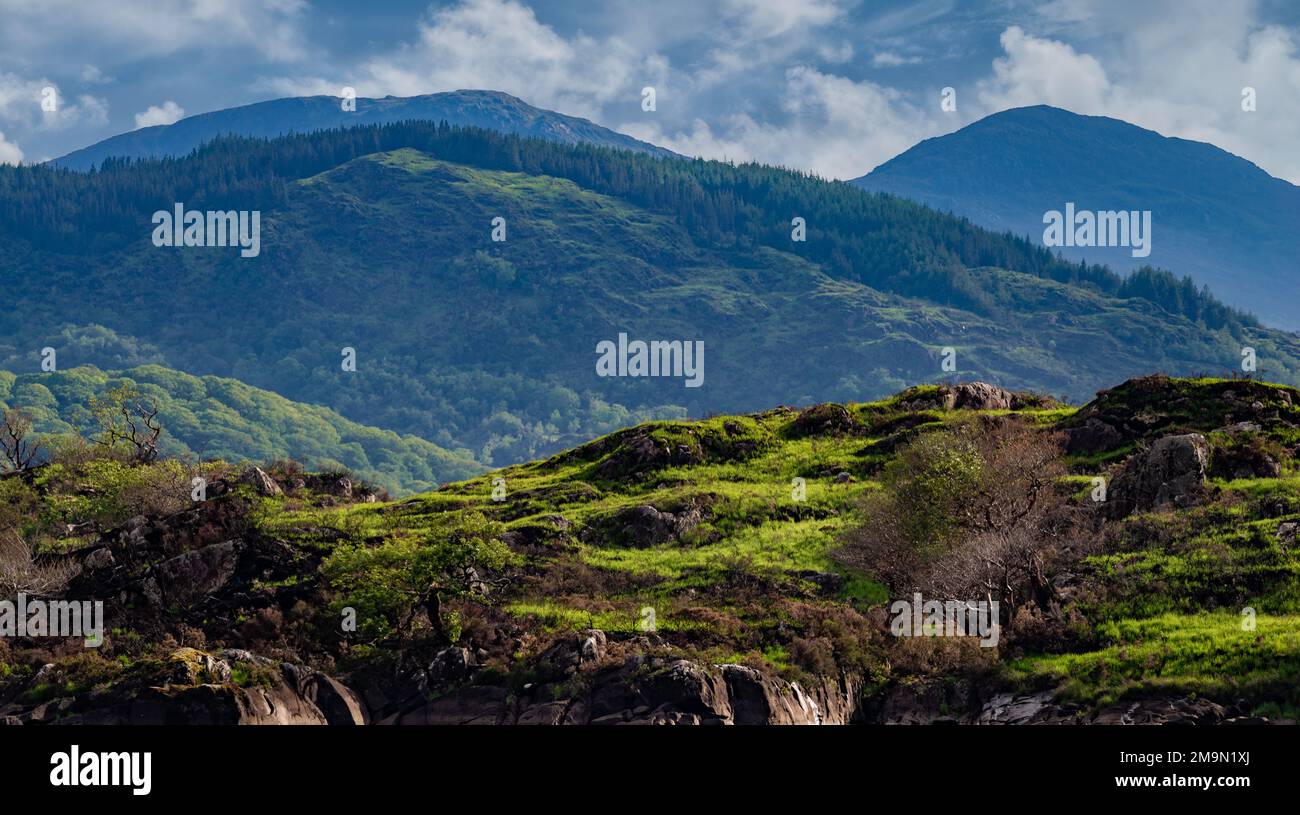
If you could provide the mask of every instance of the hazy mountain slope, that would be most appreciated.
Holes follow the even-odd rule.
[[[1300,231],[1300,187],[1271,176],[1252,163],[1208,144],[1166,137],[1116,119],[1079,115],[1045,105],[1002,111],[945,136],[926,140],[853,182],[872,191],[890,192],[968,218],[979,225],[1043,240],[1043,214],[1073,201],[1079,210],[1150,210],[1152,214],[1152,251],[1148,258],[1133,258],[1129,249],[1062,247],[1065,257],[1105,263],[1121,271],[1149,264],[1171,269],[1209,286],[1225,302],[1248,309],[1270,323],[1292,329],[1300,328],[1300,266],[1293,240]]]
[[[357,424],[324,407],[293,402],[281,396],[231,379],[211,376],[196,377],[152,364],[118,371],[102,371],[92,367],[78,367],[51,373],[14,374],[0,369],[0,406],[27,409],[34,418],[34,429],[41,433],[89,432],[94,426],[88,407],[91,397],[129,382],[157,406],[164,429],[160,451],[165,456],[188,456],[198,460],[221,459],[231,462],[291,459],[322,469],[347,469],[364,479],[398,494],[430,489],[443,482],[465,478],[482,470],[465,451],[451,452],[420,438]]]
[[[323,129],[414,120],[446,121],[454,125],[468,125],[567,143],[588,143],[661,155],[673,155],[670,151],[608,129],[587,120],[533,107],[517,98],[498,91],[462,90],[412,97],[356,98],[356,111],[343,111],[340,98],[327,96],[285,98],[185,117],[173,124],[149,127],[115,136],[48,162],[56,167],[88,171],[108,157],[152,158],[184,155],[215,137],[228,134],[271,138],[289,133],[305,133]]]

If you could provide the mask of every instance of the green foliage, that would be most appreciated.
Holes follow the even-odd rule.
[[[55,346],[63,369],[86,363],[116,370],[151,363],[238,379],[302,402],[327,406],[356,422],[412,435],[493,466],[541,457],[638,422],[821,401],[870,399],[941,375],[934,350],[956,343],[960,375],[1085,398],[1101,385],[1154,368],[1193,373],[1235,367],[1243,343],[1258,349],[1262,373],[1279,381],[1300,381],[1300,339],[1265,329],[1162,272],[1146,270],[1124,280],[1104,268],[1061,261],[1040,247],[895,198],[771,167],[656,158],[580,145],[562,145],[477,130],[413,122],[257,140],[223,138],[184,158],[139,162],[110,160],[96,173],[70,173],[43,167],[0,168],[0,233],[9,240],[0,260],[13,308],[0,315],[0,367],[30,371],[35,347]],[[260,209],[268,242],[258,259],[204,250],[159,250],[148,243],[149,217],[161,200],[199,209]],[[600,379],[593,374],[593,345],[622,331],[641,337],[702,339],[708,348],[706,386],[685,390],[679,380]],[[402,473],[410,462],[366,465],[353,453],[322,456],[418,489],[443,479]],[[351,343],[362,355],[357,372],[340,371],[337,349]],[[791,244],[788,219],[796,212],[808,220],[809,241]],[[486,225],[498,215],[508,219],[510,240],[493,243]],[[146,298],[121,278],[162,282]],[[242,428],[221,441],[228,450],[249,443]],[[22,404],[49,404],[33,382]]]
[[[672,159],[587,145],[566,145],[475,128],[415,121],[287,136],[271,141],[231,136],[213,141],[190,158],[153,161],[107,159],[95,174],[70,173],[37,166],[0,168],[0,228],[37,244],[62,247],[83,245],[91,233],[99,244],[112,245],[131,233],[134,218],[118,202],[140,199],[186,201],[197,208],[234,197],[270,210],[286,206],[290,183],[366,155],[411,147],[439,159],[486,168],[564,178],[600,193],[623,198],[652,211],[675,213],[690,233],[709,241],[787,247],[788,224],[771,213],[805,213],[813,233],[806,245],[811,257],[828,265],[832,274],[879,288],[986,312],[995,309],[992,297],[965,269],[993,265],[1129,297],[1143,297],[1175,312],[1193,307],[1193,316],[1204,316],[1198,304],[1213,305],[1214,328],[1245,319],[1193,288],[1185,290],[1169,273],[1146,269],[1127,282],[1103,267],[1067,263],[1026,239],[992,233],[959,219],[889,196],[870,194],[850,185],[828,183],[808,174],[759,165]],[[73,223],[98,227],[78,232]]]
[[[159,443],[162,456],[259,462],[280,459],[297,460],[317,469],[340,468],[398,494],[432,488],[440,482],[462,478],[482,470],[465,451],[450,451],[413,436],[363,426],[343,418],[327,408],[296,403],[275,394],[220,377],[196,377],[154,365],[108,373],[88,366],[46,374],[25,374],[14,377],[9,402],[32,412],[36,431],[48,434],[112,435],[119,447],[125,429],[121,405],[145,401],[156,406],[164,431]]]
[[[485,281],[490,285],[498,287],[507,286],[515,282],[517,274],[515,267],[509,260],[477,249],[472,254],[458,258],[452,264],[453,273],[466,278],[469,282],[477,284]]]
[[[1063,683],[1063,698],[1090,703],[1105,704],[1144,696],[1193,694],[1234,701],[1241,698],[1268,698],[1291,709],[1300,708],[1300,616],[1257,616],[1253,630],[1243,626],[1241,614],[1228,613],[1200,614],[1170,614],[1103,624],[1099,632],[1105,643],[1103,648],[1079,654],[1041,655],[1014,661],[1008,668],[1008,675],[1026,684]]]
[[[972,679],[1013,689],[1051,689],[1092,706],[1148,695],[1200,694],[1279,715],[1300,709],[1300,563],[1292,524],[1300,521],[1300,476],[1214,480],[1202,505],[1105,521],[1092,514],[1088,475],[1064,476],[1034,454],[1040,445],[1060,457],[1049,433],[1076,420],[1074,411],[1039,406],[982,415],[933,407],[923,389],[877,402],[842,406],[856,422],[851,433],[794,432],[801,412],[785,409],[700,420],[655,422],[610,435],[547,459],[512,466],[395,502],[340,504],[307,501],[302,494],[253,500],[257,536],[293,551],[299,572],[254,584],[255,590],[310,601],[324,650],[341,665],[372,667],[413,652],[426,659],[433,638],[484,647],[491,672],[520,678],[560,633],[601,627],[620,645],[711,662],[744,662],[796,679],[852,671],[876,690],[916,675],[935,681]],[[888,637],[881,608],[896,596],[887,569],[836,559],[846,531],[869,525],[888,532],[897,516],[916,525],[884,559],[904,563],[932,540],[956,549],[970,536],[946,535],[952,525],[999,518],[971,510],[1002,486],[1019,495],[1025,472],[1040,478],[1058,521],[1105,532],[1102,539],[1069,535],[1071,526],[1049,527],[1070,549],[1043,563],[1045,577],[1063,576],[1046,609],[1026,602],[1005,626],[999,647]],[[64,443],[32,483],[0,479],[0,526],[59,547],[79,545],[64,529],[69,521],[109,524],[140,507],[144,495],[160,513],[189,473],[171,462],[135,467],[92,447]],[[1133,398],[1143,427],[1176,428],[1214,410],[1226,390],[1246,391],[1240,381],[1164,380],[1137,398],[1131,385],[1113,391],[1117,403]],[[1294,428],[1284,407],[1300,393],[1278,388],[1275,393],[1245,394],[1279,416],[1254,430],[1209,432],[1217,451],[1246,441],[1293,468]],[[883,519],[859,514],[880,499],[908,507]],[[653,608],[657,631],[652,646],[640,645],[645,608]],[[345,608],[357,611],[358,633],[333,634]],[[47,699],[60,695],[66,679],[57,677],[30,691]],[[34,668],[20,667],[9,687],[28,687]],[[204,398],[216,388],[196,379],[186,396]],[[241,667],[235,684],[257,684],[258,676]],[[654,518],[652,536],[628,519]],[[1243,624],[1245,608],[1258,612],[1255,631]],[[129,642],[132,632],[113,631],[113,644]],[[650,466],[622,467],[641,456]],[[428,614],[434,637],[419,624]]]
[[[376,546],[355,543],[338,546],[322,564],[321,571],[338,596],[333,604],[337,611],[350,606],[357,611],[359,633],[368,638],[377,639],[404,630],[414,607],[434,595],[441,600],[471,595],[480,588],[486,572],[496,571],[515,561],[514,555],[500,540],[501,526],[478,513],[471,512],[437,519],[424,529],[421,536],[392,538]],[[449,630],[447,634],[454,642],[457,632]]]
[[[120,458],[105,455],[80,462],[65,464],[57,461],[40,470],[35,484],[46,493],[42,507],[43,527],[54,529],[60,524],[75,525],[89,524],[98,529],[112,528],[139,514],[150,513],[169,514],[189,506],[191,468],[176,460],[165,460],[145,466],[137,466]]]
[[[943,432],[924,435],[905,447],[886,468],[883,481],[890,488],[911,539],[919,547],[943,542],[956,524],[961,508],[968,505],[972,493],[979,487],[983,474],[983,459],[971,440],[952,433]]]

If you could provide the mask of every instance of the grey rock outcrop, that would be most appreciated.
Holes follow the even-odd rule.
[[[251,485],[260,495],[273,496],[283,494],[283,490],[273,478],[260,468],[255,466],[247,469],[239,476],[239,482]]]
[[[170,725],[184,724],[233,725],[329,724],[356,725],[368,723],[368,714],[358,695],[338,680],[303,666],[278,662],[240,650],[227,650],[215,655],[189,647],[175,650],[163,664],[146,673],[126,677],[106,689],[60,697],[27,708],[17,701],[0,708],[0,716],[19,724]]]
[[[845,724],[856,719],[860,685],[850,678],[821,678],[808,688],[745,666],[730,664],[711,666],[688,660],[636,655],[621,663],[576,675],[585,681],[577,682],[574,674],[528,686],[517,698],[511,699],[503,688],[474,686],[464,687],[385,718],[380,724],[595,724],[600,725],[675,724],[705,725],[750,724]],[[585,638],[578,648],[587,651],[598,646],[593,636]]]
[[[1195,503],[1203,492],[1210,459],[1210,444],[1200,433],[1161,437],[1149,449],[1132,456],[1112,482],[1108,492],[1107,511],[1113,517],[1123,517],[1133,512],[1188,507]]]

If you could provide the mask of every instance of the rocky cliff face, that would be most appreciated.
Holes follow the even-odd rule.
[[[850,678],[822,679],[809,689],[739,664],[705,666],[688,660],[634,657],[619,665],[596,669],[575,682],[530,684],[517,694],[502,685],[467,684],[439,693],[418,693],[400,702],[387,702],[380,693],[370,696],[387,715],[374,721],[363,695],[319,671],[233,649],[214,654],[186,648],[177,650],[163,664],[111,687],[29,704],[18,702],[0,706],[0,722],[12,725],[32,724],[159,725],[191,724],[224,725],[455,725],[478,724],[545,725],[682,725],[847,724],[856,720],[860,687]],[[590,632],[590,637],[603,639],[603,632]],[[437,661],[449,662],[445,653]]]
[[[172,725],[189,724],[222,725],[367,725],[367,709],[355,693],[325,674],[288,663],[280,663],[240,650],[227,650],[215,655],[184,647],[174,652],[169,659],[147,671],[141,671],[112,686],[29,705],[13,703],[0,708],[0,718],[8,724]]]
[[[383,718],[379,724],[654,725],[683,725],[846,724],[856,720],[860,685],[846,676],[837,681],[824,677],[809,689],[742,665],[705,665],[687,660],[636,656],[616,665],[602,667],[584,675],[579,683],[555,682],[531,684],[515,697],[502,687],[469,685]],[[591,637],[603,639],[602,632],[589,632]]]

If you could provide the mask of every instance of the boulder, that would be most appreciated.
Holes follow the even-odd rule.
[[[87,554],[82,563],[83,569],[90,571],[111,570],[115,565],[115,561],[111,549],[105,545],[94,549]]]
[[[574,704],[571,700],[560,700],[530,705],[521,710],[514,724],[521,725],[558,725],[579,723],[577,719],[570,715],[570,711]]]
[[[1012,408],[1014,396],[1010,391],[984,382],[962,383],[951,389],[946,401],[951,402],[948,406],[952,409],[991,410],[1004,410]]]
[[[553,679],[563,678],[571,674],[584,664],[596,662],[605,656],[607,645],[607,638],[603,631],[596,629],[590,629],[575,636],[567,636],[560,639],[547,649],[540,657],[537,664],[540,675],[544,678]]]
[[[304,698],[316,706],[330,725],[350,725],[359,726],[369,724],[369,716],[365,704],[355,692],[338,681],[320,672],[312,672],[304,682],[302,690]]]
[[[644,505],[629,508],[619,513],[617,521],[625,530],[628,544],[636,548],[645,548],[668,542],[677,538],[679,526],[678,520],[674,514],[661,511],[652,506]]]
[[[504,687],[482,686],[459,689],[423,704],[413,709],[380,722],[380,724],[425,725],[502,724],[508,722],[508,694]]]
[[[792,436],[798,438],[813,436],[831,435],[840,436],[861,433],[864,429],[844,405],[833,403],[825,403],[812,406],[802,411],[791,424],[789,431]]]
[[[973,382],[953,385],[947,384],[940,385],[936,388],[914,388],[901,394],[900,408],[910,411],[942,409],[947,410],[959,409],[974,410],[1000,410],[1011,409],[1018,403],[1016,394],[997,386],[982,382]]]
[[[1216,447],[1213,452],[1211,472],[1213,476],[1231,479],[1260,478],[1279,478],[1283,471],[1278,461],[1261,446],[1248,443],[1238,443]]]
[[[579,649],[581,660],[585,662],[596,662],[604,656],[607,645],[607,638],[603,631],[596,629],[592,629],[587,631]]]
[[[230,665],[224,660],[193,648],[180,648],[171,654],[168,660],[169,673],[167,679],[169,683],[191,685],[227,682],[233,677]]]
[[[696,663],[680,658],[670,663],[665,669],[655,672],[638,683],[638,690],[652,708],[659,709],[670,708],[675,711],[698,714],[704,717],[728,720],[733,716],[726,683],[713,672]]]
[[[638,428],[615,435],[611,440],[618,443],[596,470],[598,474],[603,479],[617,480],[667,466],[682,466],[700,463],[703,459],[702,452],[697,448],[684,444],[673,444],[665,440],[654,437],[646,430]]]
[[[1107,451],[1121,446],[1125,440],[1124,435],[1113,426],[1096,417],[1089,417],[1082,426],[1071,428],[1066,431],[1066,451],[1071,454],[1090,454]]]
[[[239,476],[239,482],[253,486],[257,493],[264,496],[277,496],[283,494],[283,490],[275,480],[259,467],[254,466],[247,469]]]
[[[144,663],[107,686],[44,702],[28,709],[8,707],[0,713],[23,722],[106,725],[138,724],[153,725],[201,724],[228,725],[361,723],[365,722],[365,710],[346,686],[303,666],[278,663],[244,651],[228,650],[216,655],[192,648],[179,648],[156,668]],[[317,700],[332,712],[327,717]]]
[[[434,685],[441,685],[450,684],[462,681],[468,677],[472,670],[473,661],[467,648],[459,647],[450,647],[438,652],[434,657],[427,669],[428,678]]]
[[[1300,522],[1292,521],[1287,521],[1279,524],[1276,530],[1276,537],[1280,545],[1284,551],[1288,550],[1295,542],[1298,534],[1300,534]]]
[[[1222,723],[1226,717],[1225,707],[1206,699],[1150,699],[1105,707],[1089,718],[1089,724],[1112,725],[1210,725]]]
[[[634,548],[647,548],[679,540],[697,527],[704,518],[707,500],[695,496],[674,512],[664,511],[650,505],[633,506],[617,511],[597,525],[601,533],[601,540],[588,541],[594,543],[609,542]]]
[[[207,596],[222,589],[234,574],[242,545],[242,541],[234,540],[211,545],[173,557],[157,565],[154,577],[164,605],[174,605],[187,608],[202,601]]]
[[[1019,725],[1051,722],[1059,723],[1058,707],[1052,701],[1053,694],[1047,691],[1025,695],[1006,693],[995,695],[984,704],[978,716],[977,723],[987,725]]]
[[[1123,517],[1133,512],[1188,507],[1195,503],[1203,494],[1210,458],[1210,445],[1202,434],[1192,433],[1159,438],[1146,451],[1133,454],[1113,481],[1108,494],[1107,509],[1111,517]]]
[[[734,664],[721,665],[731,703],[734,724],[823,724],[822,710],[815,700],[805,694],[797,683],[786,683],[781,679],[764,674],[753,668]]]

